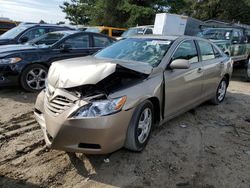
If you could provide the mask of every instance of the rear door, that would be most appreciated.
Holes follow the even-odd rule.
[[[178,59],[186,59],[190,61],[191,67],[188,69],[178,69],[172,70],[168,69],[164,72],[165,86],[165,118],[170,118],[168,117],[174,116],[178,113],[184,112],[200,102],[203,82],[203,70],[201,62],[199,60],[198,52],[195,44],[193,40],[186,40],[181,43],[177,48],[175,52],[173,53],[171,61]]]
[[[92,42],[91,46],[92,46],[90,50],[90,53],[93,54],[102,49],[108,46],[114,42],[114,40],[109,38],[110,37],[106,37],[102,35],[93,33],[91,36],[92,36]]]
[[[84,33],[80,33],[82,34],[72,35],[67,38],[59,45],[52,50],[52,54],[51,61],[53,61],[71,58],[77,57],[86,56],[91,54],[90,39],[89,34]],[[63,46],[67,46],[70,48],[67,50],[63,50]]]
[[[198,40],[197,43],[199,48],[201,59],[203,66],[204,79],[203,92],[203,96],[206,97],[212,96],[214,95],[221,78],[221,74],[222,70],[224,67],[224,62],[223,60],[225,59],[218,49],[209,42],[201,40]]]

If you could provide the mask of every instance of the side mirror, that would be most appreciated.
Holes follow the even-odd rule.
[[[71,50],[71,45],[67,44],[63,44],[60,46],[60,50],[64,52],[67,52]]]
[[[25,36],[23,37],[22,37],[19,39],[20,43],[24,43],[28,42],[29,38]]]
[[[184,59],[177,59],[173,61],[172,61],[169,67],[172,69],[189,69],[190,68],[190,64],[188,60]]]

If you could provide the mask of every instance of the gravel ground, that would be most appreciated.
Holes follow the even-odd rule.
[[[140,153],[135,153],[122,149],[109,155],[91,156],[80,154],[67,153],[62,151],[51,150],[45,149],[42,133],[34,119],[32,111],[36,94],[22,92],[18,87],[0,88],[0,187],[119,187],[153,187],[218,188],[250,188],[250,84],[234,78],[229,87],[226,99],[221,105],[216,106],[206,103],[170,121],[164,125],[155,128],[148,144],[144,151]]]

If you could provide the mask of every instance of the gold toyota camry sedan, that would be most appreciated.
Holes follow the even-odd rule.
[[[109,153],[123,147],[136,151],[141,151],[147,144],[153,126],[161,124],[209,100],[218,105],[224,100],[232,71],[232,61],[215,45],[209,41],[197,37],[181,36],[151,36],[147,35],[129,38],[118,42],[100,51],[93,56],[84,57],[54,62],[49,70],[46,89],[39,94],[35,105],[35,116],[42,129],[46,143],[49,147],[60,150],[93,154],[100,154]]]

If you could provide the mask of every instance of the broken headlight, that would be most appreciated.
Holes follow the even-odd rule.
[[[107,100],[94,101],[80,108],[74,115],[75,118],[90,117],[98,117],[112,114],[117,112],[120,111],[124,104],[126,100],[126,96],[124,96],[119,98]]]

